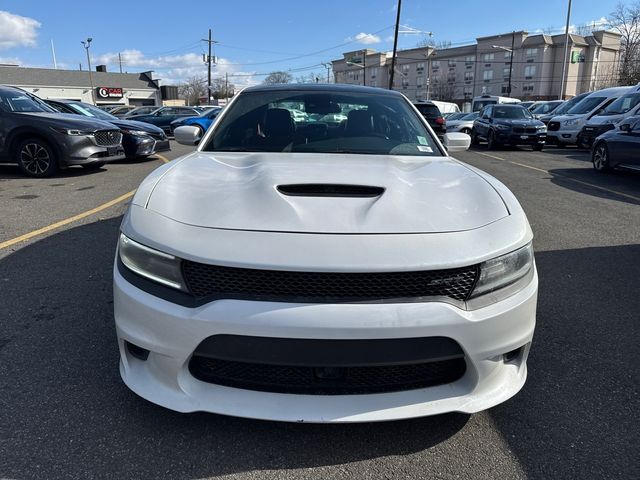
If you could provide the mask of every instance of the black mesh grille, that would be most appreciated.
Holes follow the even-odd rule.
[[[558,131],[560,128],[560,122],[556,121],[550,121],[548,124],[548,130],[551,131]]]
[[[120,145],[122,140],[122,133],[117,130],[104,130],[102,131],[98,131],[94,133],[94,137],[97,145],[104,146],[113,146]]]
[[[479,270],[478,265],[453,269],[425,271],[357,273],[307,272],[233,268],[183,261],[183,270],[185,279],[190,291],[197,297],[226,298],[317,303],[330,303],[356,301],[368,302],[412,299],[417,302],[424,297],[447,297],[454,300],[462,301],[468,298],[475,284]]]
[[[188,364],[192,375],[199,380],[224,386],[249,390],[282,393],[316,395],[345,395],[385,393],[411,390],[454,382],[462,377],[467,369],[464,358],[406,365],[351,367],[308,367],[258,364],[207,358],[195,355]]]

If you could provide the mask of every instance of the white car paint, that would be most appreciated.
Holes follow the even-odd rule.
[[[436,299],[407,302],[373,303],[292,303],[272,301],[220,299],[195,307],[183,306],[145,291],[126,279],[117,256],[114,268],[114,306],[122,379],[137,394],[157,404],[182,412],[202,411],[254,418],[301,422],[364,422],[416,417],[454,411],[475,413],[507,400],[521,389],[527,375],[526,361],[534,331],[538,281],[535,264],[519,282],[459,304]],[[185,260],[230,267],[317,272],[401,272],[462,267],[491,260],[530,244],[533,235],[525,214],[513,194],[494,177],[447,156],[429,157],[336,154],[207,152],[199,150],[159,168],[142,182],[121,225],[122,233],[142,245]],[[462,346],[468,370],[454,383],[405,391],[360,395],[306,395],[247,390],[207,383],[194,378],[187,367],[195,348],[206,338],[219,334],[300,339],[388,339],[445,336]],[[277,192],[276,185],[313,182],[352,183],[385,187],[385,192],[377,198],[326,198],[286,197]],[[144,361],[131,354],[125,341],[150,351]],[[515,359],[504,355],[515,350],[519,352]],[[462,137],[451,136],[451,142],[466,141]]]

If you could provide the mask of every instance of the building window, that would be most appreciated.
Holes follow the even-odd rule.
[[[417,74],[421,74],[423,73],[425,68],[425,64],[422,62],[417,64],[416,69]]]
[[[374,67],[370,69],[370,73],[371,79],[375,79],[377,77],[378,71],[378,67]]]
[[[409,85],[409,80],[407,78],[403,78],[402,81],[402,87],[403,89],[407,89]]]
[[[528,84],[524,84],[522,88],[523,92],[531,92],[531,94],[534,90],[534,84],[532,83],[526,83]]]
[[[433,61],[432,62],[432,68],[434,71],[438,69],[439,69],[440,65],[440,61],[439,60],[435,60]]]
[[[526,51],[526,55],[529,56],[536,56],[538,53],[538,49],[536,48],[527,48]]]
[[[504,95],[509,93],[509,88],[508,84],[503,84],[501,88],[501,94]]]
[[[405,75],[409,73],[411,64],[405,64],[403,65],[402,66],[402,71]]]
[[[425,92],[425,90],[418,89],[416,93],[416,99],[419,100],[424,100],[426,95]]]
[[[455,67],[456,65],[456,60],[454,59],[449,59],[448,62],[448,66],[451,67]]]
[[[512,52],[510,51],[505,51],[504,56],[504,57],[506,60],[510,60],[512,55]]]
[[[471,98],[473,95],[473,87],[464,87],[463,92],[465,98]]]
[[[468,65],[473,65],[475,62],[475,56],[471,55],[472,56],[466,56],[465,59],[465,64]]]
[[[464,80],[467,82],[473,81],[474,77],[474,73],[472,72],[467,71],[464,75]]]
[[[483,80],[486,82],[493,80],[493,70],[485,70],[483,73]]]
[[[483,61],[486,62],[490,62],[494,60],[495,58],[495,54],[493,53],[486,53],[484,54],[483,55]]]
[[[525,67],[525,72],[524,70],[525,75],[525,79],[531,79],[535,76],[536,72],[536,66],[534,65],[529,65]]]
[[[491,86],[490,86],[487,85],[482,87],[482,94],[484,95],[493,93],[492,92]]]
[[[503,77],[504,79],[508,79],[509,77],[510,69],[509,67],[505,67],[504,69],[503,67]]]
[[[424,85],[424,77],[422,76],[418,76],[417,79],[417,88],[422,88]]]
[[[455,74],[449,74],[447,78],[447,82],[450,84],[455,83],[456,78]]]

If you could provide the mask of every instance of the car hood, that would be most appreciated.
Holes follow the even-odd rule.
[[[452,121],[448,121],[447,123],[447,127],[457,127],[461,125],[469,125],[469,126],[473,125],[474,121],[475,120],[454,120]]]
[[[534,119],[499,119],[495,120],[493,124],[511,126],[509,127],[522,126],[524,127],[529,126],[537,126],[541,124],[540,120]]]
[[[150,133],[154,133],[159,134],[163,132],[162,129],[154,125],[148,123],[135,121],[131,120],[125,120],[121,119],[115,120],[115,119],[109,123],[115,124],[118,128],[123,128],[142,131]]]
[[[615,124],[619,122],[625,118],[625,114],[616,114],[612,115],[597,115],[589,119],[586,126],[598,126],[608,124]]]
[[[422,233],[463,231],[479,228],[509,215],[503,199],[487,181],[462,163],[448,157],[423,157],[298,153],[261,153],[197,152],[176,163],[156,184],[146,204],[148,209],[179,222],[197,226],[222,229],[283,232],[353,234]],[[354,196],[348,187],[346,196],[319,196],[312,194],[296,195],[281,193],[278,187],[304,184],[376,186],[383,190],[381,194],[368,197]]]
[[[90,130],[107,129],[113,130],[115,128],[113,123],[91,118],[84,117],[76,114],[55,113],[43,112],[19,112],[18,114],[23,117],[28,117],[38,122],[39,120],[46,121],[49,126],[65,128],[82,129]]]

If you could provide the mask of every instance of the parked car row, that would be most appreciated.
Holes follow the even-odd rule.
[[[160,129],[147,124],[122,120],[96,107],[80,102],[51,101],[47,102],[34,95],[16,87],[0,86],[0,162],[17,164],[24,174],[34,177],[47,177],[56,173],[59,169],[74,165],[80,165],[87,169],[97,169],[106,163],[127,157],[144,156],[169,149],[169,143],[165,134]]]

